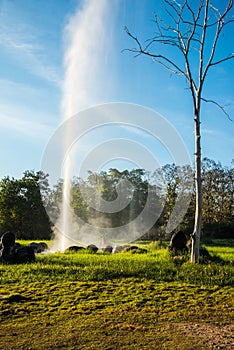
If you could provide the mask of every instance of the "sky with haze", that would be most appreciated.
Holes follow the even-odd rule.
[[[65,96],[65,78],[69,57],[69,46],[77,21],[88,21],[87,29],[98,17],[98,11],[86,18],[82,12],[89,1],[73,0],[0,0],[0,138],[1,142],[0,153],[0,178],[6,176],[21,177],[25,170],[40,170],[43,153],[51,137],[63,120],[63,103]],[[123,29],[126,26],[143,41],[154,35],[154,12],[163,17],[163,9],[159,1],[147,0],[109,0],[101,35],[92,36],[94,52],[84,59],[84,81],[86,69],[91,72],[92,79],[86,83],[86,90],[79,85],[75,91],[78,103],[77,110],[108,102],[127,102],[141,105],[154,110],[168,120],[180,134],[192,159],[194,152],[194,141],[192,107],[190,94],[184,79],[171,74],[148,57],[134,57],[133,53],[123,50],[136,46]],[[204,104],[202,108],[202,147],[203,157],[207,157],[229,166],[234,156],[234,144],[233,139],[234,123],[229,120],[220,109],[211,104]],[[207,77],[207,81],[204,88],[204,97],[214,100],[224,106],[232,119],[234,119],[234,59],[217,66],[214,66]],[[221,41],[222,47],[218,48],[217,57],[221,57],[223,53],[227,55],[234,52],[234,25],[231,25]],[[83,31],[76,40],[80,43],[89,41],[89,31]],[[157,152],[157,144],[146,140],[145,145],[152,153]],[[162,149],[158,156],[161,166],[169,161]],[[127,137],[127,130],[122,130],[122,138]],[[225,2],[215,0],[213,5],[219,5]],[[142,136],[135,134],[136,142]],[[174,54],[167,48],[169,56]],[[79,47],[81,57],[83,52]]]

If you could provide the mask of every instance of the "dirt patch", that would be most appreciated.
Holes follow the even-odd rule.
[[[217,326],[204,323],[177,323],[173,325],[183,333],[187,336],[201,340],[203,344],[212,349],[221,349],[230,350],[234,349],[234,323],[221,326]]]

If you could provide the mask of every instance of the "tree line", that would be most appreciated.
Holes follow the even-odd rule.
[[[107,227],[115,227],[127,224],[139,215],[145,207],[150,190],[155,194],[149,208],[151,216],[159,210],[161,214],[151,229],[141,237],[145,239],[170,239],[170,233],[166,234],[166,228],[175,206],[176,200],[181,191],[181,184],[185,182],[185,177],[194,177],[193,170],[188,166],[179,167],[174,164],[168,164],[150,174],[143,169],[137,169],[121,171],[112,168],[107,171],[102,171],[98,173],[89,171],[86,180],[75,176],[72,181],[71,204],[75,214],[84,221],[91,224],[98,219],[98,226]],[[63,180],[61,178],[51,189],[48,180],[48,175],[40,171],[25,171],[21,179],[5,177],[0,181],[0,233],[11,230],[15,233],[18,239],[51,239],[54,226],[60,215],[62,199]],[[223,166],[218,162],[204,158],[202,164],[203,202],[203,214],[202,233],[204,237],[219,238],[233,238],[234,228],[234,161],[228,166]],[[110,202],[114,201],[118,195],[117,188],[126,181],[132,185],[132,191],[122,191],[128,204],[122,210],[111,213],[106,213],[95,209],[98,205],[100,198]],[[187,212],[177,229],[183,230],[188,236],[192,233],[194,222],[195,198],[195,185],[189,188],[191,196]]]

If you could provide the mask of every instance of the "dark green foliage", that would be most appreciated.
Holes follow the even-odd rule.
[[[234,223],[223,222],[221,221],[222,222],[212,223],[204,223],[203,229],[206,236],[206,237],[219,238],[227,239],[228,238],[233,238],[234,236]]]
[[[149,175],[144,169],[137,169],[121,171],[113,169],[96,173],[90,171],[86,180],[74,176],[72,184],[71,203],[75,215],[92,225],[98,219],[99,227],[117,227],[127,224],[139,215],[145,206],[149,190],[154,194],[154,199],[149,209],[152,216],[161,212],[160,217],[149,231],[142,236],[143,239],[154,240],[170,239],[170,234],[165,235],[166,227],[175,205],[178,194],[181,190],[182,184],[194,177],[192,168],[188,166],[179,167],[174,164],[168,164]],[[63,180],[62,179],[50,190],[46,175],[41,172],[26,171],[21,179],[17,179],[6,177],[0,181],[0,233],[10,230],[14,231],[18,239],[48,239],[51,235],[51,224],[55,223],[59,217],[62,199]],[[229,167],[222,167],[221,164],[205,158],[203,162],[202,174],[203,182],[203,226],[202,239],[208,238],[233,238],[234,230],[234,171],[233,164]],[[125,193],[126,198],[131,198],[130,204],[118,212],[112,213],[101,213],[90,206],[83,196],[90,199],[91,204],[97,205],[100,197],[111,202],[117,198],[117,186],[121,186],[125,180],[132,184],[134,191]],[[186,215],[177,229],[183,231],[189,237],[193,230],[195,203],[194,188],[192,188],[191,199]],[[50,223],[47,214],[49,212]],[[161,213],[162,204],[163,208]]]
[[[17,179],[6,177],[0,181],[0,234],[1,234],[9,230],[13,231],[18,239],[46,239],[50,238],[51,234],[50,222],[42,202],[42,197],[47,195],[48,186],[46,176],[41,172],[26,171],[21,179]]]
[[[203,229],[205,236],[216,238],[234,238],[234,163],[233,161],[230,167],[224,167],[218,162],[205,158],[204,157],[202,170],[203,186]]]

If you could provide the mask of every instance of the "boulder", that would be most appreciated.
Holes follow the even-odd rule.
[[[15,262],[18,263],[25,263],[34,262],[35,260],[35,254],[33,248],[29,246],[25,246],[18,249],[17,250],[15,254]]]
[[[39,244],[35,242],[31,242],[29,245],[29,247],[31,247],[33,249],[34,253],[41,253],[41,248]]]
[[[8,231],[4,233],[1,238],[1,243],[3,247],[8,248],[13,247],[15,243],[15,235],[12,231]]]
[[[44,242],[35,243],[37,242],[32,242],[28,245],[34,250],[34,253],[41,253],[45,251],[46,250],[48,250],[48,245]]]
[[[125,252],[140,253],[147,253],[147,249],[141,248],[137,246],[129,246],[124,249]]]
[[[124,250],[127,252],[137,250],[140,248],[137,246],[127,246]]]
[[[16,251],[23,246],[19,243],[17,242],[15,242],[14,248],[15,246],[15,251]]]
[[[124,249],[124,247],[122,246],[114,246],[112,252],[113,253],[115,254],[116,253],[122,252]]]
[[[178,231],[172,235],[168,249],[170,251],[172,251],[176,254],[174,255],[179,255],[179,253],[184,253],[188,251],[187,244],[187,238],[184,232],[182,231]]]
[[[113,249],[113,247],[109,245],[105,246],[103,249],[102,247],[103,252],[110,253],[112,253]]]
[[[93,244],[91,244],[87,246],[87,250],[89,250],[94,253],[96,253],[98,251],[98,247],[95,245]]]
[[[19,243],[15,242],[15,236],[13,232],[9,231],[5,233],[4,233],[1,239],[1,243],[2,247],[0,253],[0,260],[1,260],[8,263],[23,263],[34,262],[35,260],[35,256],[34,249],[30,246],[22,247]]]
[[[40,245],[41,252],[43,252],[49,249],[47,244],[44,242],[39,242],[39,247]]]
[[[68,247],[65,251],[66,252],[77,252],[81,250],[84,250],[84,247],[80,246],[72,246]]]
[[[1,240],[0,261],[1,260],[8,263],[14,263],[15,261],[15,234],[9,230],[2,235]]]

